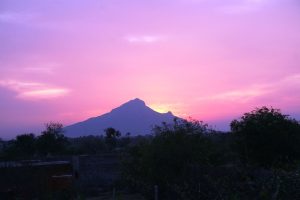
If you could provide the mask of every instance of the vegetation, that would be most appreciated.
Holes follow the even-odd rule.
[[[130,144],[131,139],[127,133],[125,137],[120,138],[121,133],[113,128],[109,128],[105,129],[105,136],[92,136],[94,135],[80,137],[76,138],[68,138],[64,136],[63,125],[59,123],[50,122],[50,123],[45,124],[45,130],[40,134],[42,135],[37,136],[32,133],[27,133],[16,136],[16,138],[12,140],[6,141],[0,140],[0,160],[19,160],[26,159],[41,158],[46,156],[69,155],[73,155],[88,154],[92,155],[97,154],[108,152],[112,152],[119,148],[123,148]]]
[[[0,156],[4,159],[15,159],[32,158],[38,156],[62,155],[97,154],[108,152],[117,153],[122,156],[122,172],[123,188],[126,187],[132,191],[143,194],[147,199],[153,199],[154,185],[159,189],[159,199],[242,199],[300,199],[300,178],[299,174],[300,146],[300,126],[299,122],[281,113],[278,109],[262,107],[242,115],[240,119],[233,120],[230,125],[231,131],[227,133],[218,132],[209,128],[207,124],[197,121],[190,121],[175,119],[173,124],[163,124],[154,128],[151,136],[130,137],[130,133],[122,137],[119,131],[111,127],[104,130],[104,135],[94,136],[88,136],[70,139],[63,136],[63,126],[58,123],[49,123],[39,137],[31,133],[19,135],[13,141],[0,141]]]
[[[147,195],[151,196],[154,185],[158,185],[162,193],[173,192],[169,197],[166,193],[162,198],[175,198],[172,195],[180,195],[172,190],[178,187],[181,187],[183,183],[188,186],[190,178],[190,170],[195,166],[203,165],[208,166],[212,164],[214,160],[213,155],[214,155],[211,142],[207,136],[212,133],[207,127],[207,125],[200,122],[189,122],[187,121],[175,120],[173,125],[163,124],[163,127],[154,127],[154,138],[138,145],[129,150],[130,158],[124,161],[124,175],[129,184]]]
[[[68,142],[67,138],[63,134],[63,125],[59,123],[54,123],[53,122],[45,124],[45,130],[39,136],[35,136],[33,133],[25,134],[18,135],[15,140],[11,140],[5,143],[2,148],[2,159],[23,159],[32,158],[36,156],[42,156],[57,155],[65,153],[67,148]]]
[[[263,167],[272,168],[282,168],[289,167],[294,164],[300,157],[300,128],[299,123],[295,120],[290,118],[286,115],[281,114],[280,110],[266,107],[257,109],[243,115],[240,120],[233,120],[231,123],[231,128],[233,136],[237,139],[236,144],[240,155],[243,160],[248,163],[256,164]]]
[[[22,156],[23,157],[27,157],[31,155],[34,155],[37,149],[36,148],[36,138],[34,134],[30,133],[31,134],[27,134],[17,135],[15,143],[16,153]]]
[[[64,152],[67,142],[66,138],[63,134],[63,125],[59,123],[49,123],[47,124],[46,125],[46,130],[42,132],[42,134],[38,137],[37,142],[37,148],[39,153],[43,155],[56,154],[60,154],[58,153]]]
[[[240,120],[232,120],[230,133],[221,133],[208,129],[207,125],[196,121],[175,121],[174,125],[163,125],[154,129],[154,138],[131,148],[128,152],[129,156],[125,159],[123,171],[124,178],[133,190],[141,192],[149,199],[153,198],[153,186],[157,185],[159,189],[160,199],[286,199],[296,199],[300,196],[295,188],[300,187],[300,180],[298,173],[299,149],[300,126],[297,121],[282,114],[277,109],[262,107],[243,115]]]
[[[105,132],[105,141],[108,146],[110,150],[115,149],[117,144],[117,138],[121,136],[121,133],[117,130],[113,129],[115,128],[110,127],[104,130]]]

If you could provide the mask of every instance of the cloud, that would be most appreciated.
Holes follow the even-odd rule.
[[[23,92],[18,95],[19,98],[28,99],[45,99],[54,98],[62,96],[65,96],[69,91],[67,89],[61,88],[43,88],[45,89],[40,89],[36,90],[28,91]]]
[[[129,36],[125,37],[125,40],[129,42],[130,43],[154,43],[162,40],[162,37],[158,36],[150,35],[144,35],[142,36]]]
[[[53,62],[52,64],[52,62],[46,63],[48,62],[35,64],[26,64],[26,62],[20,66],[15,64],[13,65],[4,65],[2,70],[1,68],[1,70],[2,72],[6,71],[7,73],[16,75],[29,75],[27,74],[36,75],[55,75],[57,70],[62,66],[61,64]],[[1,74],[2,76],[0,77],[5,77]]]
[[[297,84],[300,88],[300,74],[293,74],[295,75],[288,76],[281,80],[283,81],[280,82],[287,84]]]
[[[205,96],[198,98],[198,101],[208,101],[212,100],[223,101],[230,101],[247,102],[256,98],[263,97],[267,95],[267,94],[271,96],[274,95],[279,94],[283,95],[286,91],[287,90],[295,89],[300,91],[300,74],[293,74],[295,75],[290,75],[282,78],[275,82],[261,84],[257,85],[253,85],[248,87],[234,90],[226,91],[216,94],[209,96]]]
[[[246,88],[238,90],[233,90],[227,91],[217,94],[205,97],[201,97],[197,99],[200,101],[219,100],[226,101],[241,101],[245,102],[256,97],[266,94],[269,91],[264,88],[265,87],[259,86],[261,87],[253,86],[255,87]]]
[[[34,87],[38,87],[43,85],[43,84],[36,82],[25,82],[13,80],[0,80],[0,86],[16,91],[18,91]]]
[[[17,93],[17,98],[19,98],[27,100],[32,100],[51,99],[61,97],[67,95],[70,91],[69,89],[61,87],[56,87],[42,83],[36,82],[25,82],[13,80],[0,80],[0,86],[4,87]]]

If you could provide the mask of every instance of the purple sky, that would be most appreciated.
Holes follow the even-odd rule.
[[[135,0],[126,1],[120,0],[0,0],[0,137],[7,138],[26,132],[38,132],[43,128],[43,124],[50,121],[58,121],[66,125],[108,112],[113,108],[129,100],[137,97],[144,100],[151,108],[161,112],[171,111],[176,115],[198,119],[209,123],[219,129],[228,129],[230,121],[253,109],[264,105],[279,108],[284,112],[300,120],[300,0],[153,0],[149,1]]]

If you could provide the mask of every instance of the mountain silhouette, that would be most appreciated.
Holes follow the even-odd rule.
[[[78,123],[65,127],[65,132],[66,136],[70,137],[74,137],[90,135],[100,135],[104,133],[105,128],[112,127],[120,131],[124,135],[129,132],[132,135],[142,135],[149,134],[154,125],[161,125],[161,122],[172,123],[175,117],[171,112],[164,113],[160,113],[155,111],[147,106],[146,106],[145,102],[137,98],[130,101],[121,105],[121,106],[114,109],[110,112],[97,117],[94,117]]]

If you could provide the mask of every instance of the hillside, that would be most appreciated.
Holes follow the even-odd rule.
[[[151,130],[154,125],[159,125],[163,122],[171,123],[175,117],[171,112],[163,113],[159,113],[148,107],[145,102],[137,98],[129,101],[114,109],[110,112],[97,117],[94,117],[81,122],[76,123],[65,127],[65,134],[69,137],[75,137],[89,135],[98,135],[103,134],[104,130],[109,127],[112,127],[120,131],[123,135],[129,132],[132,135],[141,135],[150,134]]]

